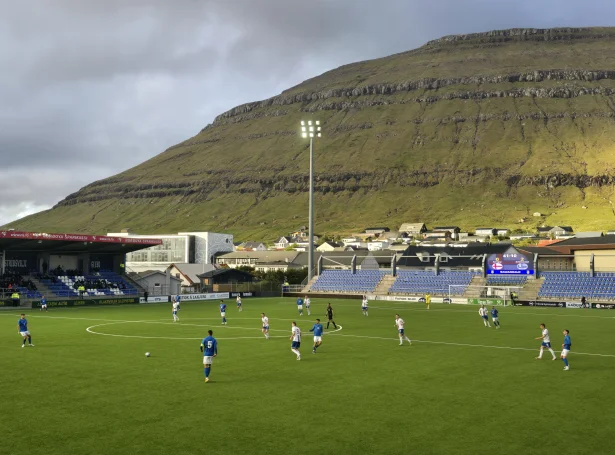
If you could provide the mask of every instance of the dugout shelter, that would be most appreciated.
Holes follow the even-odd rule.
[[[157,245],[163,242],[159,239],[127,238],[81,234],[38,233],[6,230],[0,232],[0,274],[13,273],[24,275],[35,273],[45,274],[60,267],[65,270],[78,270],[85,274],[100,270],[106,270],[121,274],[125,273],[123,267],[127,253]]]

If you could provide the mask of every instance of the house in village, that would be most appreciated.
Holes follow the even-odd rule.
[[[538,234],[541,236],[552,237],[571,236],[573,235],[573,231],[572,227],[568,226],[553,226],[555,227],[547,226],[542,226],[537,229]]]
[[[390,232],[390,229],[387,227],[369,227],[365,229],[365,234],[372,236],[378,236],[386,232]]]
[[[173,263],[168,268],[171,275],[177,279],[181,280],[181,288],[185,291],[195,291],[199,289],[201,281],[198,276],[198,275],[215,269],[216,267],[212,264]]]
[[[335,251],[339,248],[343,246],[342,244],[338,244],[337,242],[326,241],[316,248],[316,251],[322,252],[326,252]]]
[[[399,229],[400,234],[404,233],[410,236],[415,237],[420,237],[423,233],[427,231],[426,225],[423,223],[403,223]]]
[[[237,252],[238,251],[266,251],[267,249],[266,245],[264,243],[260,242],[244,242],[240,244],[236,247]]]
[[[434,227],[433,230],[434,233],[438,233],[440,232],[442,233],[447,232],[449,233],[452,240],[456,240],[458,239],[458,235],[461,231],[461,229],[457,226],[441,226],[437,227]]]
[[[487,228],[483,227],[484,228],[477,228],[474,233],[478,236],[493,236],[497,234],[497,230],[496,228],[488,227]]]

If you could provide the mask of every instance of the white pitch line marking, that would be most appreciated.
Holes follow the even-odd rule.
[[[450,346],[469,347],[483,348],[502,349],[510,350],[531,351],[537,352],[540,348],[529,348],[517,347],[499,346],[462,343],[457,343],[440,341],[436,341],[412,339],[412,342],[431,344],[437,344]],[[344,337],[387,340],[398,341],[400,338],[386,337],[369,336],[346,334],[335,334],[335,336]],[[573,355],[582,355],[615,358],[615,355],[607,354],[585,353],[573,351]],[[557,353],[562,351],[553,351]]]
[[[127,338],[152,339],[181,340],[202,340],[202,337],[195,338],[193,337],[175,337],[153,336],[128,335],[116,334],[112,334],[94,331],[93,329],[98,327],[121,324],[136,323],[156,324],[165,325],[207,327],[203,325],[191,324],[185,324],[169,322],[145,321],[112,321],[107,323],[94,325],[86,328],[86,332],[93,334],[107,336]],[[262,336],[257,336],[253,337],[216,337],[217,339],[224,340],[249,339],[258,339],[265,338]],[[220,329],[227,330],[237,329],[246,330],[261,330],[261,328],[252,327],[246,327],[224,326]],[[328,332],[324,332],[324,335],[332,334],[342,330],[342,326],[339,324],[336,330]],[[287,338],[286,334],[279,336],[270,336],[270,338]],[[287,330],[277,329],[270,329],[270,331],[284,332]]]

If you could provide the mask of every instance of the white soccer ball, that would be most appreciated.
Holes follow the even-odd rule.
[[[146,357],[150,357],[150,353],[148,352],[146,352],[145,355]]]

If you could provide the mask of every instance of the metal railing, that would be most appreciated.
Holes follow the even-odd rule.
[[[228,292],[279,292],[281,283],[266,281],[261,282],[251,283],[231,283],[225,284],[203,285],[199,292],[205,293]]]
[[[302,292],[305,287],[304,285],[286,285],[282,284],[281,287],[282,293],[298,293]]]

